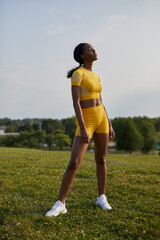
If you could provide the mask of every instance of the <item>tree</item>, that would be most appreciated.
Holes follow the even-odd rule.
[[[143,135],[144,139],[144,143],[142,149],[143,152],[146,153],[150,151],[154,146],[155,148],[156,140],[156,132],[154,127],[153,124],[150,123],[146,121],[145,121],[143,122],[142,122],[140,130],[142,135]]]
[[[40,147],[40,143],[45,141],[45,132],[44,130],[40,130],[38,131],[34,131],[30,132],[26,131],[21,131],[19,136],[17,138],[17,142],[15,146],[18,147],[25,147],[34,148],[38,148]]]
[[[136,125],[132,119],[130,118],[120,118],[113,121],[112,122],[112,123],[116,133],[116,148],[120,150],[126,150],[130,152],[134,151],[135,150],[141,149],[141,148],[143,145],[143,138],[139,131],[138,130]]]
[[[70,135],[68,136],[72,139],[72,143],[74,138],[76,127],[76,118],[74,115],[73,117],[64,119],[61,120],[63,128],[63,131],[66,133],[64,134]]]
[[[35,124],[34,122],[32,126],[35,131],[41,130],[40,129],[40,124],[37,122],[35,122]]]
[[[6,125],[4,126],[12,125],[12,120],[8,118],[2,118],[4,119],[0,119],[0,126]]]
[[[44,119],[42,122],[42,129],[45,129],[47,134],[54,134],[57,129],[62,129],[62,123],[57,119],[52,120],[54,119]]]
[[[11,125],[7,126],[7,127],[5,131],[6,133],[10,133],[14,132],[14,127]]]
[[[44,130],[37,130],[39,131],[35,131],[34,136],[38,141],[39,143],[44,142],[45,142],[46,134]]]
[[[156,139],[157,135],[153,120],[147,117],[138,117],[134,118],[134,120],[135,121],[140,132],[144,139],[144,142],[142,147],[142,151],[145,153],[149,152],[154,146],[155,148],[156,143]]]
[[[52,134],[47,134],[45,139],[49,149],[50,151],[52,147],[52,145],[54,142],[54,135]]]
[[[17,141],[17,137],[8,135],[9,136],[4,136],[6,137],[1,138],[1,145],[4,146],[9,147],[13,147],[16,141]]]
[[[29,132],[33,131],[33,127],[30,123],[27,123],[20,125],[18,129],[18,132],[24,131],[28,131]]]
[[[160,132],[160,117],[158,118],[156,118],[155,121],[155,127],[157,132]]]
[[[61,151],[64,147],[65,146],[69,146],[71,142],[71,140],[68,135],[67,135],[63,133],[58,133],[54,135],[54,142],[59,148],[60,146]]]

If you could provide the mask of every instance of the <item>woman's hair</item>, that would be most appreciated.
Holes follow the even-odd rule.
[[[67,74],[67,78],[71,78],[74,71],[78,69],[83,63],[83,59],[81,59],[81,54],[83,54],[83,50],[86,43],[81,43],[75,47],[73,54],[75,61],[79,63],[79,66],[68,71]]]

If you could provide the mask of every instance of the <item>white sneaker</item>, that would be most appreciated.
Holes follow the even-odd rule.
[[[67,213],[67,209],[65,207],[65,203],[63,203],[59,200],[58,200],[51,209],[51,210],[46,213],[45,216],[50,217],[59,215],[60,213],[64,214]]]
[[[102,208],[103,209],[107,209],[111,210],[112,208],[109,204],[107,200],[107,197],[103,194],[102,193],[100,197],[97,197],[96,206],[98,206]]]

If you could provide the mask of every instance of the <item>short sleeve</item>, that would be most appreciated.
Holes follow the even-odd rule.
[[[81,86],[82,78],[81,74],[80,73],[75,71],[76,72],[73,72],[71,79],[71,84],[74,85]]]

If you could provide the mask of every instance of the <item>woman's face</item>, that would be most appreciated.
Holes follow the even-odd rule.
[[[98,59],[96,52],[92,45],[91,45],[87,43],[86,43],[83,49],[83,54],[81,56],[82,59],[85,60],[92,62]]]

